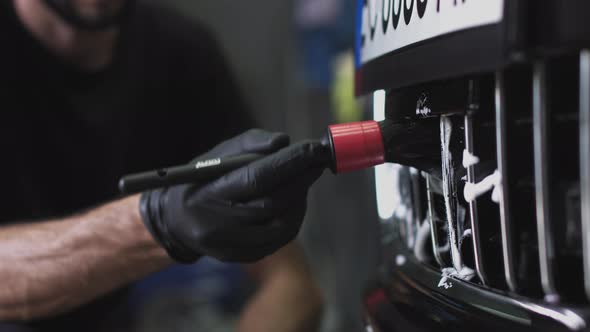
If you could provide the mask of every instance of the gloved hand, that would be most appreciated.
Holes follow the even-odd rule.
[[[144,223],[156,239],[168,252],[173,259],[185,263],[193,262],[203,255],[211,256],[223,261],[238,262],[253,262],[271,254],[294,239],[299,230],[305,214],[308,188],[319,178],[325,167],[323,148],[319,142],[312,141],[299,143],[289,146],[289,136],[254,129],[219,145],[196,159],[201,160],[247,153],[264,153],[269,155],[205,185],[182,185],[146,192],[141,196],[140,209]]]

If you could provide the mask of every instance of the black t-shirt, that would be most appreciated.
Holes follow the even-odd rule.
[[[252,126],[217,44],[203,28],[171,12],[139,2],[135,11],[123,27],[112,64],[101,72],[85,73],[62,61],[45,48],[21,25],[12,6],[12,0],[0,1],[0,141],[2,185],[0,192],[0,223],[31,222],[70,214],[117,198],[117,180],[122,174],[186,162],[221,141],[235,135]],[[110,308],[122,299],[112,295],[65,316],[35,324],[45,330],[97,330],[105,327]]]

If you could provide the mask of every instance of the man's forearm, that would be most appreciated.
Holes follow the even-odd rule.
[[[138,197],[134,196],[108,204],[83,214],[60,220],[11,226],[0,228],[0,279],[4,285],[0,289],[0,321],[13,320],[30,320],[66,312],[99,296],[171,264],[166,252],[154,241],[142,222],[138,210]]]

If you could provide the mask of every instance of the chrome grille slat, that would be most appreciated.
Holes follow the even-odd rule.
[[[590,300],[590,50],[583,50],[580,55],[580,173],[581,209],[583,252],[584,277],[585,293]]]
[[[488,283],[482,258],[482,248],[480,242],[480,238],[479,223],[477,205],[477,200],[473,200],[469,204],[472,238],[474,253],[475,268],[480,281],[485,285]],[[473,120],[472,114],[468,112],[465,116],[464,120],[465,126],[465,140],[466,150],[474,156]],[[475,174],[475,167],[472,165],[467,168],[467,181],[470,183],[476,183]]]
[[[450,142],[453,131],[453,125],[451,119],[447,116],[441,116],[440,123],[441,136],[442,154],[442,167],[443,187],[444,197],[446,208],[446,220],[448,227],[448,234],[451,254],[451,258],[453,266],[457,271],[461,271],[463,267],[463,262],[460,251],[460,238],[461,234],[457,234],[458,230],[456,226],[457,218],[456,184],[454,176],[453,158],[450,149]]]
[[[436,115],[398,117],[395,121],[436,121],[439,125],[441,161],[420,174],[409,167],[400,167],[412,175],[404,197],[413,202],[409,212],[414,214],[411,225],[403,224],[414,230],[421,226],[419,251],[414,251],[419,260],[440,270],[443,277],[455,273],[454,277],[463,278],[458,272],[469,272],[469,279],[478,276],[474,283],[541,301],[580,304],[585,301],[582,287],[590,300],[590,49],[581,53],[550,56],[531,62],[506,67],[500,71],[449,81],[448,85],[436,83],[400,90],[393,105],[409,108],[417,96],[428,96],[428,108],[437,109]],[[552,160],[550,154],[561,155],[561,160]],[[464,165],[460,165],[460,154],[463,150]],[[403,237],[404,242],[414,234],[410,232]],[[576,113],[578,101],[580,116]]]
[[[505,102],[504,79],[504,72],[498,71],[495,78],[496,137],[498,170],[501,175],[501,193],[499,203],[503,259],[505,279],[510,290],[516,293],[517,289],[517,283],[515,271],[515,265],[514,250],[512,242],[512,227],[510,219],[508,193],[507,162],[506,133],[506,115]]]
[[[434,206],[434,200],[433,193],[431,189],[431,175],[425,174],[426,178],[426,182],[427,190],[426,189],[427,196],[428,218],[430,225],[433,255],[436,261],[441,268],[445,267],[444,260],[443,260],[439,250],[440,246],[439,240],[438,233],[436,226]]]
[[[412,229],[414,236],[414,248],[416,245],[419,231],[421,227],[422,223],[425,219],[423,213],[421,209],[420,186],[420,173],[417,169],[409,168],[410,176],[412,201],[412,205],[413,209],[412,212],[413,216],[412,221]]]
[[[550,213],[548,169],[549,162],[548,153],[548,133],[547,84],[546,63],[539,61],[534,65],[533,76],[533,118],[534,152],[535,195],[537,228],[541,282],[546,299],[552,302],[557,300],[557,292],[555,287],[553,263],[555,256],[550,217]]]

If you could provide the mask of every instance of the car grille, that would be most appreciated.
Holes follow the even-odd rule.
[[[426,173],[407,167],[387,165],[377,170],[378,186],[383,186],[383,174],[388,172],[395,179],[396,203],[390,216],[383,217],[384,241],[401,240],[421,262],[441,271],[441,287],[445,287],[444,277],[449,276],[492,289],[552,303],[585,304],[590,296],[590,51],[542,58],[504,68],[500,71],[375,93],[374,107],[384,106],[386,117],[396,121],[440,121],[442,161],[439,172]]]

